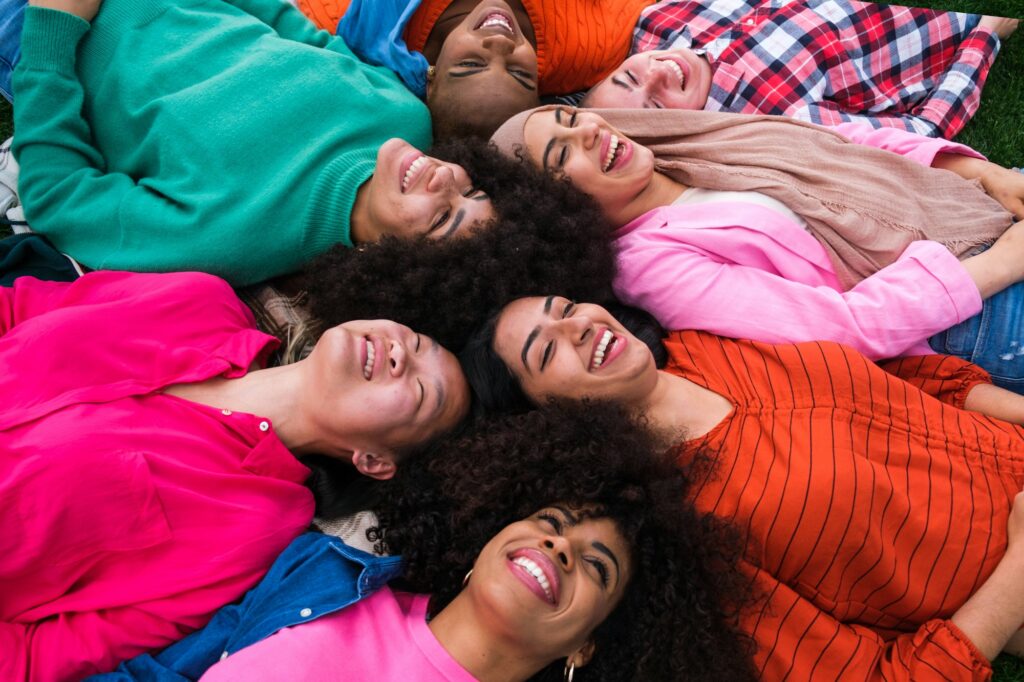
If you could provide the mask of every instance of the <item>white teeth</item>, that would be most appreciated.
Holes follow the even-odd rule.
[[[603,363],[606,350],[609,344],[614,336],[611,330],[606,330],[596,348],[592,361],[592,369],[599,368]]]
[[[681,90],[685,85],[685,77],[683,72],[680,66],[676,62],[672,60],[667,59],[662,62],[668,65],[674,72],[680,83]]]
[[[416,173],[427,161],[427,156],[421,156],[414,161],[407,170],[402,181],[402,191],[407,190],[410,180]]]
[[[614,133],[611,136],[609,147],[603,168],[603,171],[606,172],[610,169],[615,155],[615,152],[619,145],[619,138]]]
[[[533,561],[525,557],[516,557],[512,562],[521,567],[533,576],[543,590],[548,599],[553,602],[554,599],[550,584],[546,576],[540,566]]]
[[[513,32],[512,26],[506,17],[500,14],[494,14],[487,17],[484,22],[480,24],[479,28],[499,27],[509,32]]]
[[[370,339],[366,339],[367,359],[363,369],[363,377],[368,380],[371,378],[374,364],[375,354],[374,345]]]

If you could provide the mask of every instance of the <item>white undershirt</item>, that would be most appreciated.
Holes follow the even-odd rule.
[[[733,203],[738,202],[758,205],[769,209],[781,214],[806,230],[807,226],[806,221],[781,202],[760,192],[752,191],[722,191],[691,187],[683,192],[672,204],[677,205],[691,205],[707,203]]]

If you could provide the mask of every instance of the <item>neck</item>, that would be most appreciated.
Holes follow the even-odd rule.
[[[626,208],[623,215],[619,217],[617,224],[623,225],[637,218],[651,210],[672,204],[689,187],[656,170],[652,174],[651,180],[641,192]]]
[[[478,608],[465,589],[429,623],[430,630],[447,652],[476,679],[482,682],[524,682],[550,662],[537,659],[512,646],[509,640],[495,634],[495,629],[477,615],[488,613],[488,609]]]
[[[353,245],[359,245],[376,241],[378,236],[373,229],[367,207],[370,178],[366,180],[357,190],[350,217],[350,237]]]
[[[653,428],[674,444],[683,439],[691,439],[703,436],[729,415],[733,408],[731,401],[716,393],[687,379],[659,370],[657,383],[641,407],[641,412]]]
[[[249,372],[245,376],[232,379],[217,377],[195,384],[178,384],[167,388],[166,393],[215,408],[248,413],[269,419],[273,424],[276,435],[289,450],[297,455],[315,451],[316,439],[312,437],[311,429],[302,417],[301,401],[303,384],[301,378],[302,362],[288,365]]]

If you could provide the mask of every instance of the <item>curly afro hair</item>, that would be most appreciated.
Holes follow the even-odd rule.
[[[588,515],[612,519],[630,546],[633,575],[620,605],[592,635],[597,651],[585,670],[589,681],[693,679],[754,680],[753,641],[737,629],[738,618],[755,603],[749,578],[738,569],[742,546],[739,534],[723,521],[696,511],[687,499],[689,477],[703,476],[709,461],[698,453],[665,453],[647,429],[610,403],[551,403],[528,413],[488,418],[439,446],[431,454],[404,467],[380,489],[384,492],[376,507],[380,525],[369,534],[383,548],[403,555],[407,564],[406,588],[433,594],[431,611],[436,614],[459,593],[464,575],[484,545],[505,526],[554,503],[595,510]],[[532,680],[562,680],[564,660],[555,660]],[[676,458],[690,462],[685,469],[677,467]]]
[[[444,240],[388,238],[353,249],[337,245],[305,267],[304,285],[310,295],[313,313],[327,328],[348,320],[383,318],[396,320],[433,337],[450,349],[457,350],[487,312],[519,297],[556,291],[579,299],[602,300],[609,298],[616,265],[610,238],[611,229],[596,203],[569,184],[502,155],[484,142],[459,139],[435,148],[431,154],[463,166],[477,187],[490,195],[497,217],[465,237]]]

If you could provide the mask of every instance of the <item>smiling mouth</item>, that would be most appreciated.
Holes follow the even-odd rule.
[[[515,33],[511,18],[504,13],[499,11],[492,11],[483,17],[474,30],[485,29],[496,29],[514,37]]]
[[[526,573],[534,579],[541,589],[547,600],[553,605],[557,603],[555,597],[553,588],[544,571],[538,563],[524,556],[517,556],[511,560],[513,564],[520,567]]]
[[[686,80],[685,74],[679,64],[674,59],[663,59],[659,61],[663,64],[668,65],[679,81],[680,90],[685,90]]]
[[[404,174],[401,183],[401,189],[403,193],[407,191],[409,187],[413,185],[413,181],[425,167],[428,162],[428,156],[422,155],[412,162]]]
[[[592,355],[590,366],[590,370],[595,370],[601,367],[604,363],[606,357],[617,342],[614,334],[610,329],[606,329],[597,342]]]
[[[373,341],[370,337],[364,337],[364,341],[366,350],[366,360],[363,367],[363,377],[368,381],[372,379],[376,353]]]
[[[617,135],[611,134],[608,150],[601,171],[606,173],[613,168],[621,157],[626,148],[626,143],[620,140]]]

